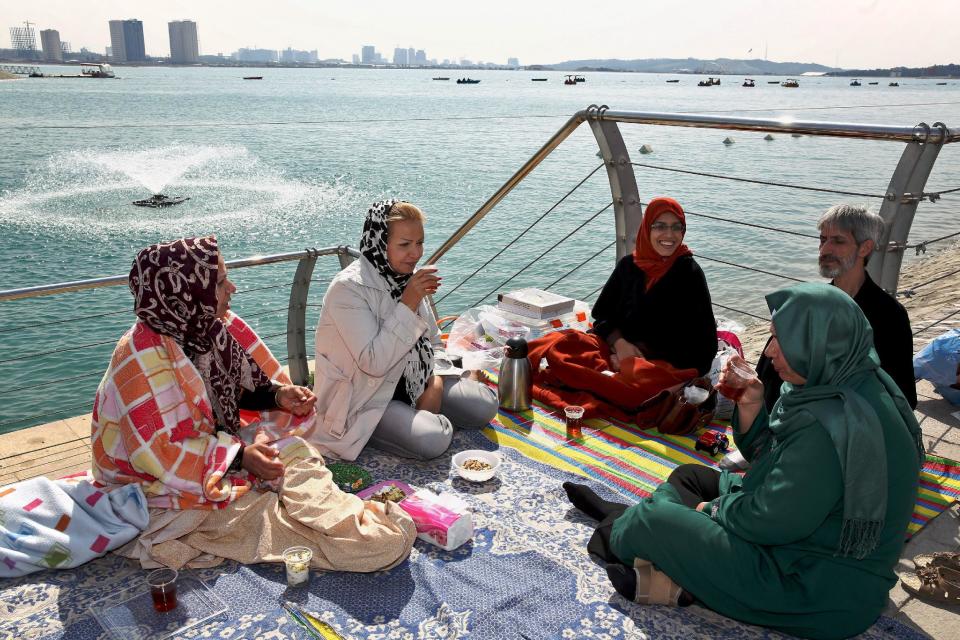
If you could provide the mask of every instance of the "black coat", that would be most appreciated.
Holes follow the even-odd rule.
[[[917,399],[913,360],[913,337],[908,314],[902,305],[882,289],[868,275],[854,299],[863,312],[873,331],[874,343],[882,369],[888,373],[903,393],[910,407],[916,409]],[[779,397],[782,381],[768,357],[762,355],[757,366],[758,375],[764,386],[765,404],[769,412]]]
[[[614,330],[619,330],[623,338],[638,346],[648,359],[666,361],[678,368],[695,368],[701,376],[708,372],[717,351],[716,325],[706,279],[701,269],[692,256],[683,256],[677,259],[671,268],[649,291],[645,291],[646,274],[634,264],[632,255],[628,255],[620,260],[604,287],[593,308],[594,332],[606,340]]]

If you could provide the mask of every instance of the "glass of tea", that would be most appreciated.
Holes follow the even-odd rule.
[[[566,421],[566,433],[568,438],[573,439],[578,439],[582,438],[582,419],[585,411],[583,406],[575,405],[568,405],[564,410]]]
[[[150,588],[154,608],[157,612],[164,613],[169,611],[177,607],[177,592],[176,581],[179,573],[176,570],[168,568],[163,568],[152,571],[147,577],[147,582]]]
[[[756,373],[740,356],[731,356],[726,361],[721,371],[717,389],[719,393],[735,402],[739,401],[752,381],[758,377]]]

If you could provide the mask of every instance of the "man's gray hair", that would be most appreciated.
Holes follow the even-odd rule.
[[[821,231],[824,225],[832,225],[851,233],[858,246],[867,240],[873,240],[875,248],[878,246],[884,229],[884,222],[880,216],[869,211],[867,207],[862,205],[839,204],[830,208],[819,218],[817,228]]]

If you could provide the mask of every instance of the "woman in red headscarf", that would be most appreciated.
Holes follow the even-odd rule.
[[[690,250],[683,242],[686,226],[683,208],[673,198],[659,197],[650,201],[646,208],[633,253],[621,259],[602,291],[593,308],[594,332],[605,340],[611,349],[611,369],[618,371],[626,358],[641,358],[660,361],[679,369],[695,369],[700,376],[706,374],[717,352],[716,325],[706,279]]]
[[[633,254],[621,259],[605,285],[593,309],[594,335],[571,331],[548,335],[531,342],[529,354],[534,368],[534,395],[541,401],[560,408],[573,404],[585,406],[588,416],[606,414],[632,422],[643,403],[663,390],[707,373],[717,351],[716,328],[708,287],[703,273],[683,239],[686,227],[683,210],[674,199],[661,197],[652,200],[647,206]],[[548,368],[539,368],[541,358],[547,358]]]

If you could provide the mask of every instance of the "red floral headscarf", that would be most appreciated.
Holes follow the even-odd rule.
[[[129,286],[135,300],[134,311],[138,318],[158,333],[173,338],[198,368],[207,387],[218,422],[231,433],[236,434],[240,428],[238,401],[243,389],[252,390],[257,387],[268,385],[270,381],[255,362],[230,334],[216,314],[217,306],[216,290],[219,251],[216,237],[211,236],[202,238],[187,238],[168,243],[153,245],[142,250],[136,256],[129,277]]]
[[[644,213],[643,220],[637,236],[633,257],[634,262],[646,275],[645,291],[649,291],[657,281],[663,277],[670,269],[677,258],[687,255],[692,255],[692,251],[682,242],[670,256],[666,257],[660,255],[654,248],[650,237],[652,224],[662,215],[669,212],[677,216],[682,224],[686,227],[685,216],[682,208],[676,200],[666,197],[656,197],[649,202]]]

